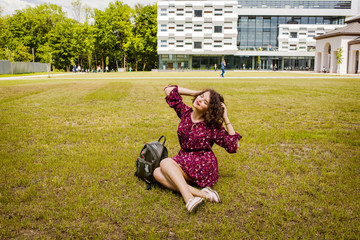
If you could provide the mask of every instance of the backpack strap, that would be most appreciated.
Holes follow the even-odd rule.
[[[161,139],[164,138],[164,142],[161,144],[164,145],[166,141],[166,138],[163,134],[158,140],[159,143]]]

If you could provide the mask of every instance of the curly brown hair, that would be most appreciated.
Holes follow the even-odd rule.
[[[223,117],[224,109],[221,105],[221,103],[224,103],[224,99],[222,95],[212,89],[207,89],[205,90],[204,90],[194,97],[193,102],[193,104],[196,99],[196,98],[206,92],[210,92],[210,100],[207,111],[204,114],[204,122],[208,125],[213,125],[218,126],[222,124],[223,122]]]

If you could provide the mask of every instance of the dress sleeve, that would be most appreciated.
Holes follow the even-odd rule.
[[[214,142],[225,149],[227,152],[232,153],[236,153],[238,148],[238,141],[243,137],[238,133],[233,134],[235,135],[230,135],[225,129],[222,125],[221,127],[217,128],[214,129]]]
[[[190,109],[184,102],[183,104],[182,97],[179,95],[178,90],[178,86],[175,85],[170,87],[175,87],[166,97],[165,99],[169,106],[174,109],[177,114],[180,119],[184,113]]]

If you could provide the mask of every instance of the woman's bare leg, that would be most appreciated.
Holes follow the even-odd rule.
[[[179,191],[175,184],[171,181],[173,180],[167,178],[162,171],[161,168],[157,168],[154,172],[154,176],[157,181],[164,186],[170,189],[175,191]],[[199,197],[206,198],[207,193],[189,185],[189,184],[186,183],[188,188],[193,196]],[[182,173],[185,180],[191,181],[191,179],[180,169]]]
[[[191,198],[192,200],[194,197],[190,190],[189,186],[186,181],[182,171],[178,164],[172,159],[171,158],[167,158],[163,160],[162,160],[160,164],[160,169],[163,174],[168,180],[171,184],[171,181],[176,188],[181,194],[186,204]]]

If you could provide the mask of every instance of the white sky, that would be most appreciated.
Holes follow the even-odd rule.
[[[20,10],[28,6],[35,7],[33,6],[39,5],[45,3],[52,3],[58,5],[62,7],[63,11],[67,12],[67,17],[72,17],[71,4],[72,0],[0,0],[0,5],[2,9],[2,15],[10,14],[11,15],[15,13],[15,10]],[[86,4],[92,8],[96,8],[102,10],[108,7],[108,3],[116,1],[114,0],[82,0],[83,4]],[[122,2],[129,5],[130,7],[134,7],[138,3],[145,5],[153,4],[157,2],[157,0],[123,0]]]

